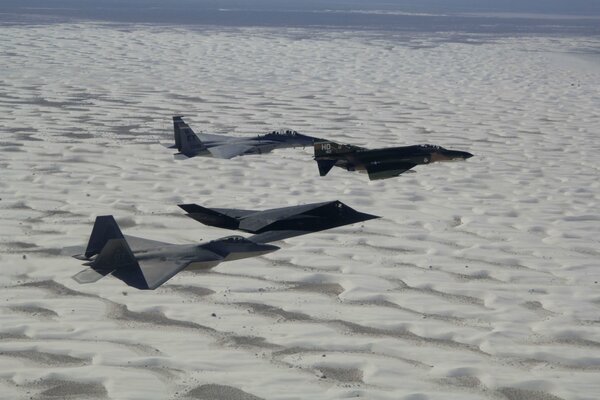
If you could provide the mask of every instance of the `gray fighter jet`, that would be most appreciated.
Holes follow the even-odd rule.
[[[258,256],[278,250],[280,248],[266,243],[286,238],[376,218],[377,216],[358,212],[338,201],[334,201],[259,211],[228,209],[210,209],[195,205],[181,205],[191,217],[209,225],[255,233],[256,235],[245,238],[241,236],[229,236],[205,243],[180,245],[123,235],[113,216],[97,216],[90,238],[84,252],[73,256],[89,267],[72,277],[79,283],[89,283],[94,282],[109,274],[138,289],[155,289],[184,269],[193,270],[202,270],[209,269],[223,262]]]
[[[175,148],[179,151],[174,156],[182,159],[198,156],[211,156],[217,158],[229,159],[237,156],[268,153],[275,149],[312,146],[316,140],[323,140],[302,134],[293,130],[284,129],[253,137],[246,138],[202,133],[196,134],[183,120],[183,116],[173,116],[174,134],[175,144],[168,146],[170,148]]]
[[[314,158],[318,165],[320,176],[325,176],[335,166],[351,171],[357,170],[368,173],[370,180],[386,179],[400,175],[418,165],[442,161],[465,160],[474,156],[468,152],[446,149],[440,146],[430,144],[374,149],[369,149],[352,145],[341,144],[325,140],[314,143]]]

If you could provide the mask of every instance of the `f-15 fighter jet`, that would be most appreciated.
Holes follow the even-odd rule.
[[[325,176],[335,166],[351,171],[359,170],[368,173],[370,180],[386,179],[397,176],[409,170],[418,165],[441,161],[465,160],[472,157],[472,154],[464,151],[449,150],[439,146],[429,144],[375,149],[369,149],[351,145],[340,144],[329,141],[320,141],[314,143],[314,158],[318,165],[320,176]]]
[[[195,133],[183,120],[183,116],[174,116],[173,119],[175,144],[168,147],[175,148],[180,152],[175,154],[175,158],[188,158],[198,156],[211,156],[217,158],[229,159],[237,156],[268,153],[275,149],[286,148],[312,146],[316,140],[323,140],[302,134],[293,130],[285,129],[271,132],[266,134],[248,138],[211,134]]]
[[[184,210],[191,211],[190,216],[208,225],[257,233],[247,238],[240,236],[229,236],[205,243],[180,245],[123,235],[113,216],[97,216],[88,244],[84,253],[72,256],[86,262],[83,264],[89,267],[72,277],[79,283],[89,283],[94,282],[109,274],[138,289],[154,289],[160,286],[182,270],[202,270],[209,269],[223,262],[258,256],[278,250],[280,248],[266,243],[286,238],[376,218],[377,216],[358,212],[338,201],[324,203],[318,203],[260,211],[229,209],[209,209],[194,205],[183,205]]]

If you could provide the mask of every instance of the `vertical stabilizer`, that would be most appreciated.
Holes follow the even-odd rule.
[[[97,216],[93,228],[85,253],[85,257],[89,258],[101,252],[103,248],[110,239],[124,239],[123,235],[115,220],[112,215],[105,216]]]
[[[182,120],[183,116],[173,116],[174,137],[175,143],[175,148],[177,148],[180,153],[182,148],[181,145],[181,139],[180,126],[183,125],[188,125]]]
[[[173,116],[174,134],[175,141],[178,151],[188,157],[193,157],[205,149],[205,147],[189,125],[183,121],[182,116]]]

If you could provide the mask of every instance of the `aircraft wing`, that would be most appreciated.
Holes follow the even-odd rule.
[[[169,243],[152,240],[142,238],[128,235],[124,235],[125,239],[126,239],[128,244],[133,252],[144,250],[154,249],[157,248],[167,246],[169,245]]]
[[[232,137],[224,135],[212,134],[200,133],[196,133],[197,136],[202,142],[207,143],[225,143],[233,139],[232,138]]]
[[[314,232],[309,230],[278,230],[276,231],[268,231],[250,236],[248,239],[256,243],[268,243],[283,240],[289,238],[306,234]]]
[[[365,167],[368,174],[370,180],[374,180],[385,179],[397,176],[411,169],[417,165],[417,164],[406,162],[396,162],[394,163],[390,163],[372,164]]]
[[[148,260],[137,260],[138,268],[123,268],[117,269],[111,274],[128,285],[140,289],[155,289],[184,269],[188,266],[190,262],[186,260],[168,260],[162,261],[158,259],[152,259]]]
[[[196,204],[180,204],[178,206],[188,213],[187,216],[200,222],[206,225],[229,229],[239,229],[239,219],[256,212],[252,210],[233,209],[213,208],[208,208],[200,206]]]
[[[263,229],[267,229],[274,224],[279,222],[280,224],[284,221],[292,221],[296,218],[302,217],[305,219],[318,219],[317,215],[320,208],[334,203],[336,202],[323,202],[321,203],[316,203],[294,206],[272,209],[259,212],[255,214],[249,215],[243,218],[240,223],[240,229],[249,232],[257,233]],[[330,215],[322,215],[322,220],[328,219]]]
[[[228,159],[238,156],[242,155],[248,151],[253,149],[255,147],[251,145],[239,144],[224,144],[216,146],[212,147],[209,147],[208,150],[213,156],[217,158]]]

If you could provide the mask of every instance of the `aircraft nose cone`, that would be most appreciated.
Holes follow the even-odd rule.
[[[465,160],[470,158],[473,157],[473,154],[463,151],[452,150],[448,151],[447,155],[450,159],[455,160]]]

